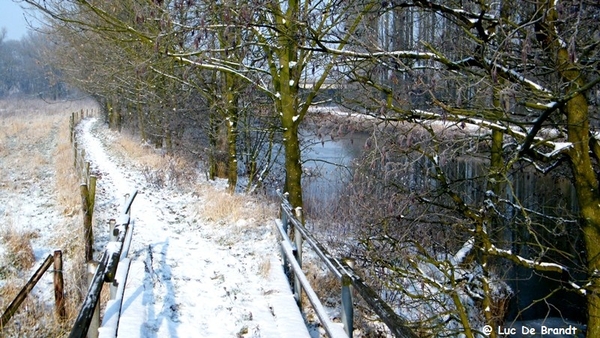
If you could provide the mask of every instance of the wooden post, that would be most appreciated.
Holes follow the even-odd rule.
[[[76,170],[79,168],[77,168],[78,162],[78,144],[76,140],[73,143],[73,165]]]
[[[109,228],[110,240],[111,242],[115,242],[117,240],[117,236],[118,232],[115,228],[116,224],[116,220],[114,219],[110,219],[109,222]],[[115,299],[117,293],[118,285],[117,280],[115,280],[112,284],[111,282],[109,287],[110,291],[110,300]]]
[[[74,114],[72,113],[70,117],[69,123],[70,137],[70,143],[73,144],[74,134],[75,123],[74,122]]]
[[[93,217],[93,215],[95,204],[95,199],[96,187],[97,177],[94,175],[90,175],[88,185],[89,183],[89,192],[88,190],[90,205],[90,211]],[[88,172],[89,170],[89,161],[88,163]]]
[[[349,337],[352,337],[353,333],[353,308],[352,283],[351,279],[347,274],[343,274],[341,280],[342,285],[341,294],[342,307],[341,312],[341,320],[345,330]],[[344,259],[345,262],[350,268],[354,268],[354,261],[350,259]]]
[[[55,312],[57,317],[61,320],[66,319],[66,313],[64,297],[64,287],[63,270],[62,252],[59,250],[55,250],[53,255],[54,259],[54,284],[55,306]]]
[[[92,210],[89,208],[94,206],[90,202],[89,197],[88,188],[86,184],[82,184],[80,187],[81,196],[82,200],[83,222],[83,228],[85,252],[85,261],[89,262],[93,260],[93,238],[92,215]]]
[[[85,256],[86,262],[93,261],[93,213],[95,202],[96,176],[90,176],[90,182],[89,190],[86,184],[81,185],[82,208],[83,214],[83,226],[85,246]]]
[[[98,330],[100,326],[100,308],[99,303],[97,300],[96,302],[94,310],[87,332],[87,338],[97,338],[99,334]],[[97,283],[94,279],[96,273],[96,269],[98,269],[99,263],[91,261],[93,262],[88,262],[88,283],[92,288],[92,284]],[[98,292],[98,299],[100,295]],[[102,284],[102,281],[99,282]]]
[[[109,222],[109,227],[110,241],[116,241],[117,235],[117,233],[115,233],[115,229],[116,221],[115,219],[110,219]]]
[[[353,327],[353,300],[351,292],[351,278],[344,274],[341,280],[342,284],[341,295],[342,304],[341,315],[341,320],[345,330],[349,337],[352,337]]]
[[[302,246],[303,240],[301,232],[296,230],[295,232],[294,230],[295,256],[296,260],[299,266],[302,267]],[[294,292],[299,308],[302,309],[302,287],[298,277],[295,273],[294,282]],[[299,223],[303,223],[303,219],[302,208],[299,207],[295,209],[296,218],[301,222]]]

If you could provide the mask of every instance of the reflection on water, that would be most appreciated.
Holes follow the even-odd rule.
[[[320,211],[326,210],[328,205],[332,203],[337,197],[342,189],[351,177],[351,172],[350,165],[353,160],[361,155],[368,134],[354,134],[353,136],[334,140],[330,140],[322,142],[318,140],[310,143],[303,153],[303,193],[306,211],[310,214],[318,215]]]

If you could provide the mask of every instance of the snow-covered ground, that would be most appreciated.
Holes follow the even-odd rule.
[[[98,175],[95,215],[96,252],[101,253],[108,238],[107,221],[119,215],[125,194],[139,190],[132,207],[132,217],[134,229],[132,244],[129,254],[132,260],[123,302],[123,312],[119,325],[118,337],[300,337],[309,335],[303,320],[295,304],[281,269],[272,221],[252,219],[220,220],[206,220],[201,217],[198,206],[211,199],[211,195],[169,187],[157,188],[148,182],[136,162],[110,151],[109,145],[116,136],[96,119],[88,119],[79,124],[78,138],[91,164],[92,172]]]

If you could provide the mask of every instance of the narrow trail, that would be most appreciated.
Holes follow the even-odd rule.
[[[111,135],[104,125],[95,119],[83,120],[79,127],[79,141],[84,147],[93,172],[98,175],[95,221],[96,252],[103,250],[108,237],[107,220],[118,215],[125,194],[137,189],[139,193],[132,206],[134,232],[130,255],[132,260],[123,302],[123,311],[119,324],[118,336],[125,337],[296,337],[309,336],[281,270],[271,224],[259,224],[246,220],[223,224],[198,220],[193,206],[210,197],[168,188],[158,189],[148,184],[140,171],[127,160],[111,154],[105,145],[111,142]]]

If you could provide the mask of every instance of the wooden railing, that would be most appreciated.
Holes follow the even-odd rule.
[[[101,291],[105,283],[111,283],[111,299],[112,303],[106,306],[114,307],[115,303],[118,308],[116,317],[105,318],[103,323],[102,334],[103,337],[115,337],[120,309],[122,297],[129,267],[128,253],[133,231],[130,221],[131,205],[137,194],[135,190],[130,196],[126,196],[126,201],[123,207],[123,211],[117,221],[111,222],[114,227],[111,233],[112,241],[109,242],[101,258],[98,262],[87,293],[80,311],[69,337],[72,338],[94,337],[98,337],[100,324],[99,320],[98,305]]]
[[[54,267],[54,283],[55,305],[55,311],[58,317],[62,319],[66,318],[66,313],[64,299],[64,287],[62,267],[62,252],[59,250],[55,250],[53,254],[49,254],[40,266],[6,309],[0,319],[0,329],[5,327],[8,322],[14,315],[27,296],[43,275],[53,264]]]
[[[397,337],[417,337],[415,333],[409,328],[407,320],[399,315],[370,287],[356,274],[348,262],[333,257],[315,238],[304,226],[302,222],[302,209],[294,209],[288,201],[286,195],[278,191],[281,203],[280,219],[276,220],[276,226],[279,231],[283,258],[286,275],[293,273],[292,287],[297,303],[301,308],[301,291],[305,292],[322,325],[329,337],[352,337],[353,327],[353,288],[367,304],[370,309],[386,324],[392,334]],[[339,325],[332,323],[302,270],[302,252],[303,242],[308,245],[335,276],[340,280],[342,285],[340,294],[342,306],[342,316],[343,332]],[[289,237],[289,233],[293,234],[293,242]]]

